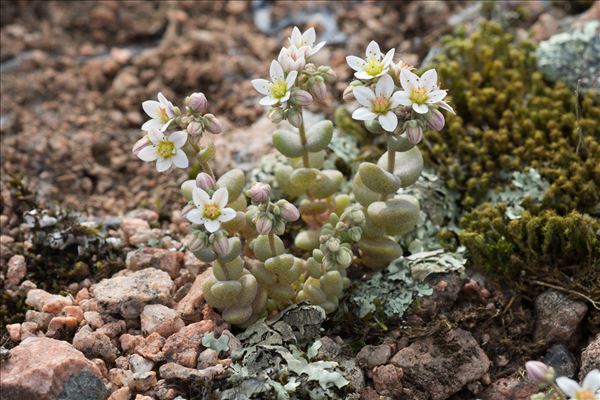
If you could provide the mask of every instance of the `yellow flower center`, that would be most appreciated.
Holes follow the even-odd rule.
[[[274,83],[273,83],[271,91],[273,97],[279,99],[285,96],[285,95],[287,91],[287,84],[285,80],[280,80]]]
[[[364,68],[364,71],[368,74],[372,76],[375,76],[381,73],[384,69],[384,65],[380,62],[375,59],[370,59],[367,63]]]
[[[385,114],[389,111],[390,107],[390,101],[387,97],[379,96],[381,97],[376,97],[372,102],[371,109],[374,113],[379,114]]]
[[[424,104],[429,98],[428,93],[428,92],[425,88],[419,87],[414,87],[410,90],[409,99],[414,103],[420,105]]]
[[[584,390],[577,391],[575,394],[575,399],[578,400],[597,400],[593,392],[592,394],[592,391],[588,389],[584,389]]]
[[[221,215],[221,211],[218,205],[213,203],[211,204],[207,204],[204,206],[204,210],[203,214],[204,218],[211,220],[215,220]]]
[[[175,146],[172,142],[165,140],[166,141],[161,141],[157,146],[156,150],[156,154],[161,158],[165,159],[170,158],[175,154]]]
[[[159,110],[159,117],[162,122],[165,123],[169,121],[169,117],[166,111],[166,108],[162,107],[160,107]]]

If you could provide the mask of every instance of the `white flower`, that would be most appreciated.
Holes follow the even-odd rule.
[[[262,105],[269,106],[288,101],[291,94],[291,89],[295,82],[297,75],[297,71],[291,71],[285,76],[282,66],[277,61],[273,60],[270,66],[270,73],[271,81],[263,79],[258,79],[252,80],[252,84],[259,93],[265,95],[259,102]]]
[[[316,45],[314,45],[316,38],[316,33],[314,28],[312,27],[302,33],[298,27],[294,27],[292,31],[291,37],[289,39],[290,45],[294,46],[303,52],[307,58],[313,55],[321,49],[325,45],[325,41],[320,42]]]
[[[292,70],[299,71],[303,69],[305,65],[305,56],[303,51],[299,50],[296,46],[293,45],[288,48],[285,47],[281,49],[278,57],[278,61],[281,65],[284,71],[288,72]]]
[[[142,104],[143,109],[146,113],[146,114],[152,118],[144,123],[141,129],[148,132],[152,127],[153,128],[163,131],[168,127],[173,120],[175,113],[173,104],[165,98],[165,97],[160,91],[157,96],[158,101],[150,100],[144,101]]]
[[[600,370],[594,369],[586,375],[581,386],[575,381],[566,377],[560,377],[556,379],[556,382],[559,387],[570,399],[577,400],[596,400],[600,399]]]
[[[397,116],[392,110],[399,105],[394,99],[395,92],[393,96],[394,86],[393,80],[389,75],[385,75],[380,78],[376,84],[374,93],[370,88],[363,86],[358,86],[353,89],[354,96],[361,106],[353,112],[352,119],[367,121],[377,118],[383,129],[389,132],[393,132],[396,128],[398,124]]]
[[[228,201],[228,192],[226,188],[220,188],[214,192],[212,198],[203,190],[194,186],[192,194],[194,204],[196,208],[188,212],[186,216],[192,223],[205,226],[206,230],[211,233],[219,230],[221,223],[229,221],[236,217],[236,211],[231,208],[226,208]]]
[[[354,74],[356,78],[363,80],[367,80],[384,75],[388,72],[394,55],[395,49],[389,50],[384,56],[380,49],[378,44],[374,41],[371,41],[368,45],[366,51],[366,60],[356,56],[348,56],[346,60],[349,66],[356,71]]]
[[[159,172],[163,172],[169,169],[173,165],[178,168],[187,168],[189,164],[186,154],[181,148],[187,142],[187,133],[183,131],[174,132],[167,136],[162,132],[155,128],[150,128],[148,135],[151,143],[138,152],[137,156],[144,161],[156,161],[156,167]]]
[[[420,114],[426,114],[429,110],[429,106],[438,105],[442,108],[450,112],[454,113],[453,109],[443,100],[447,93],[445,90],[440,90],[437,85],[437,73],[435,69],[428,70],[420,77],[407,69],[402,69],[400,73],[400,80],[403,90],[395,93],[394,97],[397,102],[404,106],[411,106],[414,111]]]

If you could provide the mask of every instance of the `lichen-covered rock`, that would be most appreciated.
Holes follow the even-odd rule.
[[[137,318],[146,304],[170,304],[172,294],[175,288],[174,283],[166,272],[153,268],[148,268],[126,275],[102,280],[91,288],[101,312],[109,314],[121,314],[124,318],[129,319]]]
[[[402,349],[392,357],[390,363],[401,368],[404,374],[402,384],[411,391],[414,399],[426,398],[434,400],[445,400],[469,383],[474,382],[482,378],[491,365],[487,356],[470,333],[461,329],[455,329],[438,336],[419,339],[409,346]]]
[[[126,266],[129,270],[136,271],[146,268],[154,268],[162,270],[168,273],[173,280],[179,276],[179,272],[184,263],[184,254],[180,252],[176,252],[158,248],[145,247],[140,249],[135,250],[128,253],[126,259]]]
[[[571,299],[565,294],[561,292],[553,290],[548,290],[537,297],[535,302],[536,322],[534,336],[534,340],[543,340],[547,344],[561,343],[571,348],[576,346],[581,330],[581,324],[587,312],[588,308],[585,303]]]
[[[107,395],[100,370],[93,362],[86,359],[84,355],[66,342],[47,338],[29,338],[10,351],[10,358],[2,362],[1,371],[2,379],[0,385],[3,399],[12,400],[34,399],[39,400],[104,400]]]
[[[142,332],[146,335],[148,335],[155,332],[166,338],[178,331],[186,325],[175,310],[160,304],[152,304],[145,306],[140,316]]]
[[[185,381],[199,381],[206,382],[211,380],[216,376],[224,374],[226,370],[220,364],[200,370],[193,368],[188,368],[173,362],[169,362],[161,366],[159,370],[160,377],[163,379],[175,379]]]
[[[178,302],[175,308],[184,320],[189,321],[196,321],[200,319],[202,311],[201,305],[204,303],[204,296],[202,288],[204,284],[212,275],[212,267],[210,267],[196,277],[195,280],[186,296]]]

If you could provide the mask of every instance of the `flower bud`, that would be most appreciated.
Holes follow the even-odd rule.
[[[278,123],[282,121],[285,117],[285,112],[281,109],[278,107],[272,107],[268,113],[267,115],[268,119],[274,123]]]
[[[444,118],[444,114],[434,108],[430,108],[428,113],[425,116],[425,120],[431,129],[435,131],[441,131],[445,124],[446,124],[446,120]]]
[[[133,147],[132,151],[134,155],[137,155],[140,151],[151,143],[146,134],[145,136],[136,142]]]
[[[409,142],[416,145],[416,144],[420,143],[423,137],[423,131],[420,125],[416,124],[409,124],[406,130],[406,134]]]
[[[204,117],[204,125],[207,131],[208,130],[210,133],[214,134],[218,134],[222,132],[222,126],[219,120],[212,114],[206,114]]]
[[[354,86],[350,85],[349,85],[344,89],[342,97],[344,101],[353,101],[355,98],[353,92]]]
[[[197,175],[196,180],[196,185],[197,187],[206,191],[215,189],[216,183],[214,179],[211,175],[210,175],[204,172],[201,172]]]
[[[327,88],[323,80],[316,80],[316,82],[312,85],[311,90],[316,100],[322,103],[326,100],[327,92]]]
[[[194,136],[202,134],[203,128],[201,123],[196,121],[191,121],[187,126],[186,130],[187,132],[190,136]]]
[[[202,114],[205,113],[208,107],[208,102],[204,94],[200,92],[191,94],[188,98],[188,106],[194,111]]]
[[[257,182],[246,192],[247,196],[251,198],[254,202],[261,203],[268,201],[271,189],[270,185],[261,182]]]
[[[213,249],[219,258],[224,258],[228,256],[231,250],[231,247],[228,238],[223,234],[219,234],[213,241]]]
[[[328,66],[322,66],[318,68],[318,72],[320,73],[324,80],[328,82],[332,82],[336,80],[337,79],[337,75],[333,69],[334,68],[332,68]]]
[[[301,112],[294,108],[290,108],[292,109],[289,109],[287,115],[289,123],[293,126],[297,128],[301,127],[302,121],[302,116]]]
[[[193,252],[196,252],[205,248],[207,246],[206,245],[203,234],[201,237],[200,235],[192,238],[188,245],[189,250]]]
[[[301,89],[296,89],[298,90],[294,90],[291,96],[291,101],[301,107],[305,107],[311,104],[313,100],[313,98],[311,94],[310,93],[306,91]]]
[[[291,203],[289,202],[284,203],[286,204],[280,205],[281,213],[282,218],[288,222],[292,222],[298,220],[300,216],[299,210]]]
[[[548,371],[549,367],[545,364],[539,361],[528,361],[525,365],[526,370],[528,378],[532,381],[536,383],[540,383],[546,381],[546,375]]]
[[[258,218],[255,225],[257,231],[260,235],[264,235],[268,234],[271,230],[272,226],[272,222],[268,217],[264,216],[259,218]]]

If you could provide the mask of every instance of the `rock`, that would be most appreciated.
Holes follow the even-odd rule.
[[[129,387],[125,386],[120,388],[115,391],[109,396],[107,400],[129,400],[131,396],[131,390]]]
[[[138,345],[136,346],[135,351],[143,357],[155,362],[159,362],[164,360],[164,355],[162,350],[165,344],[165,339],[157,333],[152,333],[146,338]]]
[[[207,348],[201,352],[198,356],[197,369],[204,369],[216,365],[219,361],[218,354],[214,349]]]
[[[141,356],[137,354],[133,354],[128,357],[128,363],[130,370],[136,373],[147,372],[152,370],[154,366],[154,362],[148,360]]]
[[[355,392],[360,392],[364,389],[365,385],[365,377],[363,372],[354,359],[342,359],[339,363],[341,368],[344,370],[344,375],[350,382],[351,386]]]
[[[163,305],[157,304],[154,304],[145,306],[140,316],[141,320],[141,327],[144,335],[148,335],[155,332],[166,338],[178,331],[185,326],[185,324],[176,311]]]
[[[117,321],[106,323],[96,330],[98,332],[104,334],[110,338],[115,338],[119,336],[126,331],[126,322],[123,320],[117,320]]]
[[[363,347],[356,356],[356,360],[358,364],[363,368],[370,370],[377,366],[381,365],[386,364],[392,355],[392,349],[390,345],[387,344],[377,345],[378,346],[368,345]]]
[[[149,223],[153,223],[158,221],[159,217],[158,213],[154,211],[145,208],[136,209],[131,211],[126,214],[126,219],[140,219],[148,222]],[[135,224],[140,224],[137,220]],[[123,221],[121,227],[123,230]]]
[[[124,318],[129,319],[137,318],[146,304],[169,304],[173,292],[175,288],[174,283],[166,272],[152,268],[148,268],[130,274],[125,276],[120,276],[103,280],[90,288],[96,299],[100,311],[109,314],[121,314]]]
[[[535,303],[536,320],[534,336],[534,341],[543,340],[546,344],[561,343],[566,345],[570,348],[576,346],[580,336],[581,324],[587,312],[588,308],[586,304],[579,301],[573,300],[561,292],[553,290],[547,290],[536,298]]]
[[[20,255],[13,255],[8,262],[8,268],[6,274],[6,286],[13,288],[19,285],[19,284],[25,277],[27,273],[27,268],[24,256]]]
[[[538,68],[549,81],[562,81],[575,90],[578,80],[582,89],[598,90],[600,83],[600,36],[598,32],[600,25],[600,20],[592,20],[579,29],[557,34],[540,43],[536,51],[536,59]]]
[[[593,369],[600,369],[600,334],[598,334],[594,340],[582,351],[581,356],[581,366],[579,375],[581,382],[585,376]]]
[[[133,373],[130,377],[128,381],[128,385],[131,390],[138,392],[144,392],[149,390],[155,385],[157,381],[156,376],[156,372],[152,371],[147,371],[143,372]]]
[[[60,317],[55,317],[49,322],[48,329],[45,336],[58,339],[67,337],[69,332],[74,332],[78,325],[78,320],[74,317],[66,317],[58,316]]]
[[[538,19],[535,24],[531,27],[532,35],[535,41],[539,42],[547,39],[558,32],[558,20],[551,13],[545,13],[540,15]]]
[[[425,281],[433,288],[433,292],[431,296],[426,296],[421,299],[419,309],[416,311],[417,315],[426,320],[430,320],[434,317],[441,311],[450,309],[456,300],[463,285],[463,280],[457,272],[451,272],[449,273],[432,274],[428,276]]]
[[[31,289],[27,294],[25,302],[28,305],[38,310],[38,311],[42,311],[42,309],[45,303],[52,295],[49,293],[41,289]]]
[[[146,220],[139,218],[124,218],[121,224],[121,230],[123,231],[125,242],[129,243],[130,238],[135,234],[141,231],[146,231],[150,230],[150,225]]]
[[[62,311],[67,317],[72,317],[76,319],[79,324],[84,318],[84,313],[80,306],[65,306]]]
[[[8,333],[10,338],[13,342],[17,342],[21,341],[21,324],[17,323],[13,324],[9,324],[5,327]]]
[[[338,337],[339,342],[327,336],[325,336],[320,339],[321,345],[317,352],[316,356],[313,358],[316,360],[331,360],[336,358],[341,355],[342,349],[343,341]]]
[[[193,368],[188,368],[173,362],[169,362],[161,366],[159,370],[160,377],[163,379],[176,379],[186,381],[204,381],[204,382],[212,380],[215,376],[225,374],[225,369],[220,364],[200,370]]]
[[[10,358],[1,364],[1,373],[2,379],[0,385],[3,400],[12,400],[34,399],[39,400],[104,400],[107,395],[100,370],[93,362],[86,359],[84,355],[66,342],[47,338],[29,338],[10,351]]]
[[[487,356],[470,333],[461,329],[454,329],[438,336],[419,339],[409,346],[402,349],[393,356],[390,363],[403,369],[405,378],[404,386],[409,386],[416,392],[429,395],[432,400],[442,400],[446,399],[469,383],[481,379],[490,367],[490,362]]]
[[[53,317],[53,315],[48,313],[39,312],[34,310],[27,310],[25,318],[27,322],[33,322],[37,324],[41,329],[47,329],[49,324]]]
[[[374,368],[373,373],[373,379],[375,390],[382,395],[394,397],[398,397],[402,395],[402,386],[401,381],[404,375],[402,369],[391,364],[386,365],[381,365]]]
[[[114,361],[117,357],[117,350],[107,335],[99,332],[95,332],[88,326],[84,326],[76,333],[73,339],[73,346],[82,352],[87,356],[91,358],[98,357],[110,362]]]
[[[158,248],[146,247],[128,253],[126,259],[126,266],[129,270],[136,271],[148,268],[154,268],[162,270],[168,273],[173,280],[179,276],[179,272],[184,263],[184,254],[180,252],[176,252]]]
[[[145,341],[143,336],[139,335],[124,334],[120,336],[119,340],[122,350],[126,353],[130,353],[134,351],[136,347],[142,345]]]
[[[211,321],[200,321],[186,326],[168,338],[165,343],[163,350],[167,362],[175,362],[185,367],[192,368],[196,367],[198,355],[200,351],[202,338],[205,333],[214,331],[214,323]]]
[[[41,311],[46,313],[57,314],[61,312],[64,307],[73,305],[73,301],[71,297],[67,297],[58,295],[52,295],[46,299],[43,306]]]
[[[212,267],[210,267],[197,276],[189,291],[183,299],[178,302],[175,308],[184,320],[189,321],[198,321],[200,318],[202,310],[201,306],[204,302],[204,296],[202,290],[202,286],[206,280],[212,276]]]
[[[87,311],[89,312],[84,312],[84,318],[87,323],[94,329],[97,329],[103,325],[104,325],[104,321],[100,313],[96,311]]]
[[[567,347],[561,344],[554,344],[546,353],[544,357],[544,363],[549,366],[553,367],[556,373],[556,376],[566,376],[571,378],[575,377],[577,369],[577,364],[574,356],[568,349]]]
[[[514,400],[529,399],[534,394],[541,390],[537,384],[527,381],[523,381],[516,377],[511,378],[501,378],[494,382],[478,396],[483,400]]]

